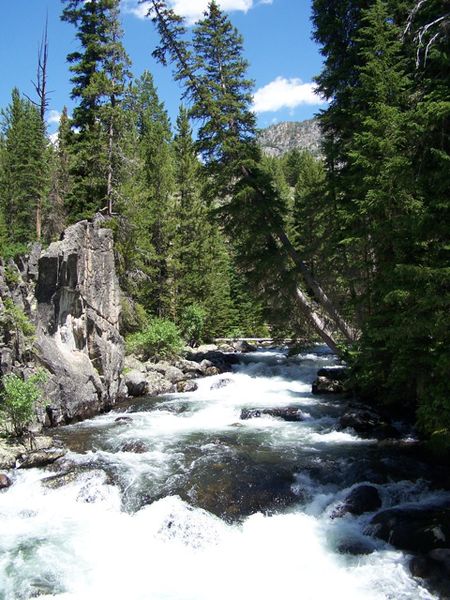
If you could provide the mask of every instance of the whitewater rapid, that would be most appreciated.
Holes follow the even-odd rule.
[[[231,373],[202,379],[196,392],[134,401],[119,410],[61,430],[60,435],[71,450],[58,469],[79,469],[78,475],[61,487],[46,487],[45,480],[58,474],[57,468],[14,471],[12,487],[0,494],[0,599],[19,600],[35,597],[74,600],[274,600],[332,600],[430,599],[435,597],[408,574],[408,555],[363,533],[372,514],[332,519],[332,510],[357,483],[365,482],[364,475],[354,475],[360,457],[370,456],[376,441],[360,439],[350,432],[337,432],[334,426],[341,411],[339,400],[310,395],[311,383],[318,369],[335,361],[322,347],[289,360],[283,351],[267,350],[249,354]],[[210,501],[209,491],[214,485],[215,469],[222,474],[229,464],[246,471],[254,467],[293,470],[291,489],[298,501],[234,518],[199,507],[200,497]],[[430,490],[425,482],[404,480],[376,483],[384,507],[429,501],[446,493]],[[267,416],[241,420],[242,408],[297,407],[304,414],[303,422],[288,422]],[[355,556],[338,552],[340,543],[349,539],[371,545],[372,554]],[[145,443],[144,451],[137,453],[123,450],[127,443]],[[132,419],[117,422],[118,416]]]

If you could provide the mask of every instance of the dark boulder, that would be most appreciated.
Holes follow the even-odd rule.
[[[331,516],[334,518],[341,517],[348,513],[354,515],[360,515],[366,512],[372,512],[381,508],[382,503],[377,488],[374,486],[365,484],[355,487],[341,504],[334,510]]]
[[[269,416],[279,418],[285,421],[292,422],[296,422],[303,421],[305,418],[301,410],[293,407],[283,407],[279,408],[250,409],[242,409],[240,417],[241,420],[245,420],[255,418],[259,418],[263,416]]]
[[[372,411],[364,409],[356,409],[346,412],[339,420],[337,430],[353,429],[359,436],[366,438],[394,438],[399,437],[399,431],[379,415]]]
[[[426,553],[450,543],[450,507],[419,507],[417,508],[396,508],[385,510],[374,516],[370,522],[368,532],[400,549],[418,553]]]
[[[3,489],[5,489],[11,486],[12,484],[11,480],[10,479],[6,474],[2,473],[0,473],[0,490]]]
[[[312,385],[312,394],[337,394],[345,392],[345,382],[348,376],[348,371],[346,367],[338,368],[323,368],[318,371],[317,378]]]

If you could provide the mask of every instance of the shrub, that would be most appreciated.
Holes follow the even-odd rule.
[[[4,301],[4,313],[1,317],[1,321],[6,325],[10,324],[17,330],[22,332],[25,337],[30,338],[34,336],[35,332],[35,328],[23,311],[23,310],[14,303],[12,299],[6,298]]]
[[[165,319],[153,318],[142,331],[129,335],[126,339],[126,348],[128,353],[138,354],[144,361],[153,358],[158,359],[173,356],[181,351],[183,344],[179,331],[174,323]]]
[[[36,406],[41,397],[41,391],[39,384],[45,382],[46,378],[46,373],[40,370],[26,380],[24,380],[14,374],[7,374],[3,379],[3,400],[0,406],[0,412],[3,422],[6,427],[11,426],[13,435],[22,436],[26,428],[32,421],[35,413]]]
[[[182,313],[180,321],[181,331],[182,334],[187,343],[191,346],[197,346],[204,338],[206,311],[202,307],[196,304],[194,304],[187,307]]]

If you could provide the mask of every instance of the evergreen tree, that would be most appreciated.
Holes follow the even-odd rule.
[[[3,122],[2,135],[3,143],[2,162],[1,201],[4,219],[12,225],[8,232],[9,244],[18,251],[28,242],[36,239],[36,226],[38,207],[43,205],[47,190],[47,141],[38,109],[29,101],[21,98],[18,89],[13,89],[11,105],[3,113]]]
[[[48,206],[45,216],[45,226],[44,230],[46,238],[50,240],[58,238],[64,229],[67,223],[67,215],[66,211],[67,201],[70,195],[73,183],[71,173],[71,166],[73,158],[71,154],[71,140],[72,134],[70,121],[66,107],[64,107],[60,119],[56,145],[52,153],[51,185],[50,190]]]
[[[68,200],[68,209],[72,220],[92,215],[96,211],[104,209],[111,215],[118,185],[119,187],[120,153],[118,146],[122,119],[121,106],[128,76],[129,60],[121,42],[122,32],[119,20],[119,0],[63,0],[66,4],[61,18],[77,27],[77,36],[81,49],[70,54],[66,57],[71,65],[73,89],[71,96],[79,102],[73,113],[72,125],[76,132],[72,138],[74,146],[72,171],[73,179],[73,188]]]
[[[206,162],[217,195],[229,199],[223,212],[235,240],[238,236],[242,248],[246,247],[248,256],[255,255],[255,247],[265,253],[259,255],[259,264],[263,256],[271,263],[273,255],[281,259],[277,269],[284,268],[286,255],[304,279],[309,292],[315,296],[334,324],[348,340],[354,339],[355,333],[341,317],[330,299],[311,275],[284,231],[285,204],[278,194],[270,173],[264,168],[254,134],[254,115],[251,109],[250,82],[245,78],[246,64],[242,57],[242,39],[215,2],[210,2],[204,16],[194,29],[192,47],[184,37],[185,32],[182,22],[162,0],[151,0],[153,18],[161,37],[161,44],[153,54],[164,64],[168,58],[175,62],[178,71],[177,78],[184,82],[187,95],[191,101],[194,116],[202,121],[199,133],[199,148]],[[300,286],[291,290],[307,316],[327,342],[337,350],[337,345],[332,329],[317,312],[317,308]],[[276,269],[264,269],[265,273],[276,273]],[[261,238],[255,244],[255,231]],[[249,243],[254,247],[249,252]]]

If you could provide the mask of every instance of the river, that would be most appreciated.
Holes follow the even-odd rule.
[[[56,468],[14,471],[14,485],[0,494],[0,599],[16,600],[34,597],[79,600],[322,600],[429,599],[435,597],[408,574],[408,555],[363,533],[373,513],[333,519],[333,511],[355,485],[370,481],[377,487],[384,507],[425,502],[446,496],[446,492],[430,488],[424,480],[408,477],[408,459],[397,460],[395,451],[346,431],[337,431],[335,425],[343,409],[340,398],[312,396],[311,384],[319,367],[332,365],[336,359],[321,346],[291,359],[280,349],[263,350],[245,355],[232,373],[204,378],[195,392],[129,401],[112,412],[78,424],[62,428],[56,434],[71,450]],[[241,419],[241,409],[289,407],[302,411],[302,422],[289,422],[263,414],[258,418]],[[341,550],[358,544],[370,554],[351,555]]]

